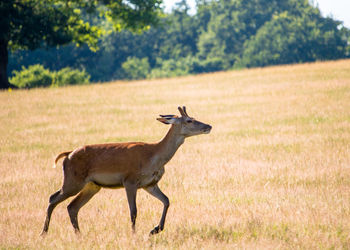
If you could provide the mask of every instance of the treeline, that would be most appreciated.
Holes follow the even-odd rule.
[[[330,18],[322,17],[318,8],[311,5],[308,0],[197,0],[197,10],[195,15],[190,15],[188,6],[184,0],[177,3],[171,14],[166,14],[162,19],[160,25],[140,34],[124,31],[117,33],[107,32],[100,42],[98,51],[93,52],[86,46],[78,47],[71,45],[47,50],[23,51],[17,51],[10,54],[8,71],[20,70],[22,66],[41,64],[46,68],[57,71],[67,67],[86,71],[91,77],[91,81],[107,81],[119,79],[139,79],[146,78],[167,77],[248,67],[307,62],[345,58],[350,56],[350,32],[337,21]]]

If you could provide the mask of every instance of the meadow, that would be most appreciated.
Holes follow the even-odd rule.
[[[0,92],[0,249],[238,249],[350,249],[350,60],[337,61],[242,70],[176,78],[130,82],[117,82],[80,86]],[[214,126],[210,134],[188,138],[168,164],[159,186],[171,201],[164,232],[149,238],[149,232],[159,221],[162,210],[162,203],[140,189],[137,196],[138,214],[136,225],[136,234],[132,233],[127,201],[124,189],[103,189],[79,212],[81,236],[75,235],[66,208],[71,199],[62,203],[54,210],[48,235],[43,238],[39,236],[43,226],[49,196],[61,187],[62,177],[61,161],[55,169],[51,167],[57,154],[85,144],[112,142],[141,141],[157,142],[165,135],[169,127],[155,120],[159,114],[177,114],[179,105],[186,105],[189,115]]]

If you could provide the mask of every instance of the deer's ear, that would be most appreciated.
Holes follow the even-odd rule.
[[[157,118],[157,120],[165,124],[170,124],[166,118],[160,117],[162,118]]]
[[[156,119],[159,121],[165,124],[176,124],[174,123],[178,122],[178,117],[174,116],[163,116],[159,118]]]

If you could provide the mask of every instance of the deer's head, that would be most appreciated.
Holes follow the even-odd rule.
[[[206,134],[210,133],[212,127],[209,125],[201,122],[192,117],[189,116],[186,111],[186,107],[185,106],[181,107],[177,107],[181,115],[180,117],[175,115],[160,115],[161,117],[156,119],[159,121],[165,124],[172,124],[177,130],[179,134],[188,137],[201,134]]]

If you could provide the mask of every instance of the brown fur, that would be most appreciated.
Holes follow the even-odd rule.
[[[59,160],[60,159],[69,155],[72,151],[67,151],[69,152],[63,152],[58,155],[57,156],[54,162],[53,168],[55,168],[57,164],[57,163]]]
[[[137,189],[142,188],[163,202],[164,205],[162,217],[159,225],[152,230],[151,234],[157,233],[163,230],[167,211],[169,204],[168,198],[162,193],[157,184],[164,173],[164,166],[173,156],[186,137],[210,132],[211,126],[200,122],[188,116],[185,109],[178,108],[183,117],[171,116],[164,116],[157,119],[166,124],[172,124],[166,136],[159,143],[148,143],[138,142],[118,143],[87,145],[72,151],[63,152],[56,157],[55,165],[60,158],[66,157],[63,162],[64,177],[62,188],[51,196],[43,231],[44,234],[48,231],[49,223],[53,209],[61,202],[71,196],[79,194],[68,206],[68,211],[74,230],[79,231],[77,216],[79,209],[89,201],[102,187],[109,188],[118,188],[125,187],[129,204],[133,231],[135,228],[135,224],[137,211],[136,206],[136,197]]]

